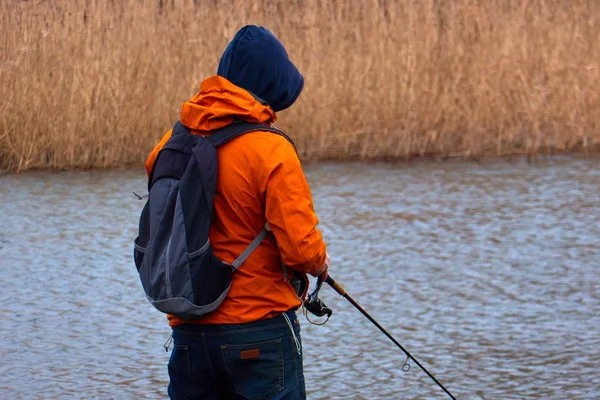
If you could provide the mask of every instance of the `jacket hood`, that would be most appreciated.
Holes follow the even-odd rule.
[[[276,121],[276,114],[270,107],[247,91],[235,85],[223,77],[215,76],[203,81],[200,86],[200,91],[193,97],[183,104],[180,118],[182,123],[189,128],[198,131],[211,131],[229,125],[236,118],[252,123],[262,123],[269,124]]]
[[[218,67],[217,74],[266,101],[274,111],[279,111],[287,108],[293,104],[303,90],[304,80],[301,74],[290,60],[284,47],[274,34],[265,28],[252,25],[247,25],[240,29],[227,47],[222,56]]]

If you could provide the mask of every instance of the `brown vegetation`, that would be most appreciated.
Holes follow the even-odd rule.
[[[33,1],[3,0],[0,4],[0,169],[16,171],[31,168],[99,167],[141,163],[160,136],[177,119],[181,102],[193,95],[202,79],[215,73],[219,56],[239,27],[248,23],[265,25],[280,37],[306,78],[305,91],[293,109],[281,113],[279,124],[295,138],[303,159],[364,159],[403,158],[423,155],[464,156],[592,150],[600,147],[600,2],[593,0],[427,0],[423,1],[275,0],[111,0]]]

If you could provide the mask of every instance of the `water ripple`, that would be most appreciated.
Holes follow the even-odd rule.
[[[460,399],[598,399],[600,350],[600,251],[600,177],[597,160],[552,159],[531,167],[524,163],[428,163],[409,165],[367,164],[316,165],[306,168],[332,260],[332,275],[344,285],[348,292]],[[131,398],[158,399],[166,397],[168,355],[162,346],[170,333],[165,318],[145,301],[131,258],[131,246],[141,205],[130,192],[144,190],[144,176],[138,171],[35,173],[0,177],[2,216],[0,234],[0,308],[3,317],[0,324],[5,337],[0,347],[0,394],[7,399]],[[325,288],[321,296],[335,311],[329,324],[319,327],[303,322],[306,379],[309,399],[444,399],[441,390],[413,363],[409,372],[401,371],[406,357],[341,297]]]

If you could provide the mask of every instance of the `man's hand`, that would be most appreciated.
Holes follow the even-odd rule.
[[[326,253],[326,257],[324,262],[320,268],[319,271],[318,279],[321,281],[325,281],[328,276],[329,261],[329,257],[328,253]]]

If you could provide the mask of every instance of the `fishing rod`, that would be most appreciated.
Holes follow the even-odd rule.
[[[407,360],[412,359],[447,395],[453,400],[457,400],[430,372],[407,350],[392,336],[348,294],[342,286],[334,280],[331,276],[327,276],[324,282],[330,285],[335,291],[346,299],[384,334],[398,347],[404,352],[407,358],[402,368],[403,371],[407,371],[411,368]],[[318,298],[318,294],[323,282],[319,278],[316,289],[308,297],[304,303],[304,307],[313,314],[319,317],[327,315],[327,321],[332,314],[332,310],[325,305],[322,300]]]

